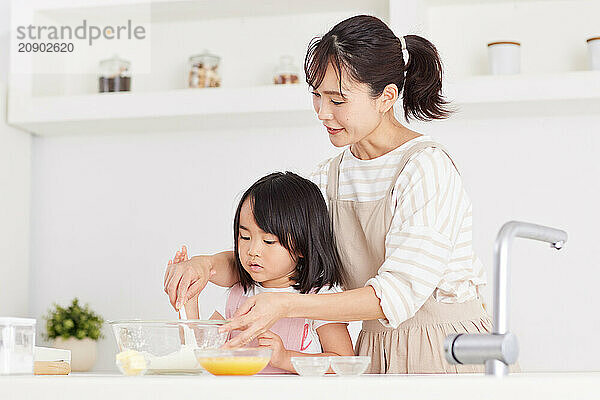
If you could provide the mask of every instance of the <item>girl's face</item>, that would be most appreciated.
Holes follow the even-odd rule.
[[[338,148],[360,142],[377,128],[381,123],[383,114],[378,111],[377,99],[371,98],[368,84],[354,82],[345,72],[342,67],[342,88],[345,99],[339,92],[339,79],[332,64],[329,64],[321,85],[313,90],[313,105],[318,117],[326,127],[331,143]]]
[[[276,235],[264,232],[257,224],[254,217],[250,201],[247,198],[242,205],[240,212],[238,246],[240,260],[243,267],[251,276],[253,280],[260,283],[265,287],[287,287],[295,283],[290,280],[290,276],[294,273],[297,263],[287,249],[281,245]]]

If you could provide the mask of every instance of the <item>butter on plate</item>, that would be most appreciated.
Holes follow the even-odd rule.
[[[121,352],[116,355],[116,363],[119,369],[124,375],[131,376],[138,376],[146,374],[148,364],[146,358],[142,353],[132,350],[126,350]]]

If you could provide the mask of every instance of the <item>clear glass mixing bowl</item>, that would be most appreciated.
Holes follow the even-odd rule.
[[[228,337],[228,333],[219,333],[218,329],[226,321],[185,320],[161,321],[127,320],[109,321],[113,331],[120,352],[131,350],[141,353],[147,360],[147,374],[197,374],[205,372],[198,362],[194,353],[196,349],[217,349],[225,343]]]

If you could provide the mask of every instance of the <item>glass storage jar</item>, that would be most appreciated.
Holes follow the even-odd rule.
[[[33,374],[34,368],[34,355],[35,333],[36,319],[25,318],[0,317],[0,375]]]
[[[99,87],[99,93],[110,92],[131,91],[131,85],[130,62],[115,56],[113,58],[107,59],[100,62]]]
[[[294,64],[293,56],[285,55],[280,57],[280,62],[275,70],[273,80],[274,84],[295,84],[299,83],[299,70]]]
[[[189,58],[189,70],[188,87],[193,88],[220,87],[221,81],[218,70],[220,61],[220,57],[216,56],[205,51],[201,54],[195,55]]]

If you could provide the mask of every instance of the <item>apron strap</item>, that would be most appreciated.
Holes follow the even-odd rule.
[[[433,141],[423,141],[415,144],[406,150],[399,163],[397,169],[387,193],[389,199],[391,194],[394,189],[399,176],[402,172],[412,157],[421,151],[429,147],[438,148],[443,151],[444,151],[455,167],[458,172],[456,165],[450,156],[446,148],[441,144],[437,142]]]
[[[412,157],[421,151],[429,147],[438,148],[445,152],[457,171],[459,171],[454,161],[445,147],[440,143],[433,141],[423,141],[415,144],[405,151],[398,165],[398,167],[387,191],[388,199],[394,189],[399,176],[402,172]],[[339,191],[339,169],[344,153],[343,151],[331,161],[328,173],[327,194],[330,199],[337,200]]]
[[[343,156],[344,152],[342,152],[331,161],[328,172],[327,193],[329,199],[336,200],[338,199],[339,177],[339,167],[341,163]]]

